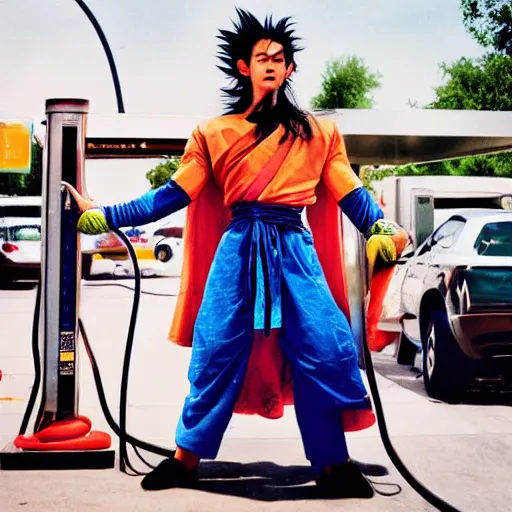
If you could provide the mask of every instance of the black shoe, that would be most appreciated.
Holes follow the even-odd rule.
[[[163,461],[153,470],[144,477],[141,482],[142,488],[146,490],[159,490],[175,488],[192,488],[196,486],[198,482],[198,474],[197,470],[187,470],[183,464],[179,460],[172,458],[168,458]]]
[[[316,480],[316,484],[321,497],[334,499],[353,498],[357,498],[368,499],[374,497],[374,491],[372,486],[364,476],[356,464],[352,462],[341,463],[343,464],[332,465],[330,473],[323,472],[320,477]]]

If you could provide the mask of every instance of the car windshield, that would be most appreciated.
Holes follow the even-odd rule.
[[[497,222],[495,223],[489,223],[484,226],[477,238],[474,246],[479,255],[490,256],[512,256],[512,222]]]
[[[28,241],[41,241],[41,226],[37,225],[20,225],[18,226],[11,226],[0,230],[0,237],[4,238],[4,240],[13,242]]]

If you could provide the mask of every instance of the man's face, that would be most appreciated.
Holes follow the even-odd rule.
[[[238,61],[238,70],[245,76],[250,77],[254,91],[258,91],[265,94],[276,91],[291,74],[294,67],[293,62],[287,67],[285,61],[283,46],[276,42],[265,39],[256,43],[253,48],[249,66],[242,60]]]

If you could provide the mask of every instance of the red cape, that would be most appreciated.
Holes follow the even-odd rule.
[[[182,346],[192,347],[194,325],[202,299],[206,281],[219,241],[230,220],[230,210],[223,203],[222,194],[213,182],[209,182],[196,199],[189,205],[184,233],[184,259],[180,289],[169,337],[172,342]],[[234,412],[244,414],[256,414],[269,418],[280,418],[284,412],[284,405],[293,405],[293,393],[290,369],[279,348],[277,331],[272,331],[271,338],[263,338],[257,330],[255,337],[244,384]],[[317,202],[307,208],[307,216],[317,253],[331,291],[339,307],[350,320],[346,278],[343,262],[343,235],[339,205],[321,181],[316,190]],[[393,269],[385,269],[372,279],[370,305],[367,320],[368,341],[371,350],[379,350],[393,341],[388,333],[381,332],[376,329],[384,295]],[[356,411],[346,411],[342,414],[344,431],[362,430],[376,423],[372,410]]]

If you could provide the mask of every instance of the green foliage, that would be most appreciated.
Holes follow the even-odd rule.
[[[400,166],[394,169],[393,175],[402,176],[452,175],[457,176],[512,177],[512,153],[500,153],[492,155],[475,156],[452,160],[421,165],[414,165]]]
[[[362,182],[364,187],[371,193],[375,194],[375,190],[372,184],[373,181],[380,181],[386,177],[391,176],[395,174],[395,168],[385,167],[361,166],[359,176]]]
[[[36,142],[32,142],[32,155],[31,170],[30,174],[0,173],[0,195],[33,196],[39,196],[42,192],[42,149]]]
[[[371,95],[374,89],[380,87],[380,81],[381,75],[377,72],[372,72],[365,63],[364,60],[355,56],[338,59],[327,62],[325,74],[321,76],[323,80],[320,94],[312,98],[311,102],[313,109],[328,109],[341,108],[352,109],[371,108],[374,103],[373,97]]]
[[[435,89],[436,99],[424,108],[438,109],[469,110],[512,111],[512,4],[510,0],[461,0],[461,6],[465,26],[481,45],[494,51],[479,59],[462,58],[452,64],[442,63],[440,67],[444,73],[444,83]],[[371,181],[381,179],[387,175],[410,176],[439,175],[474,176],[493,176],[512,177],[512,152],[499,154],[476,156],[421,165],[408,165],[395,167],[392,173],[388,170],[384,173],[369,171],[365,177],[371,189]]]
[[[445,77],[445,83],[435,89],[437,98],[425,107],[434,109],[512,111],[512,56],[497,54],[489,54],[479,59],[470,59],[462,58],[452,64],[442,63],[441,67]],[[476,156],[421,165],[397,166],[392,174],[400,176],[446,175],[465,176],[493,176],[512,177],[512,153],[500,153],[500,154]],[[372,175],[372,180],[380,177]]]
[[[178,169],[180,162],[180,157],[172,157],[164,163],[159,164],[145,174],[146,177],[149,181],[153,190],[168,182]]]
[[[489,110],[508,111],[512,110],[512,57],[502,55],[490,54],[478,59],[470,59],[462,58],[452,64],[442,63],[440,67],[443,71],[447,82],[434,90],[438,98],[426,108],[465,110]]]
[[[461,6],[464,25],[470,34],[484,47],[505,55],[512,56],[512,4],[510,0],[461,0]]]

